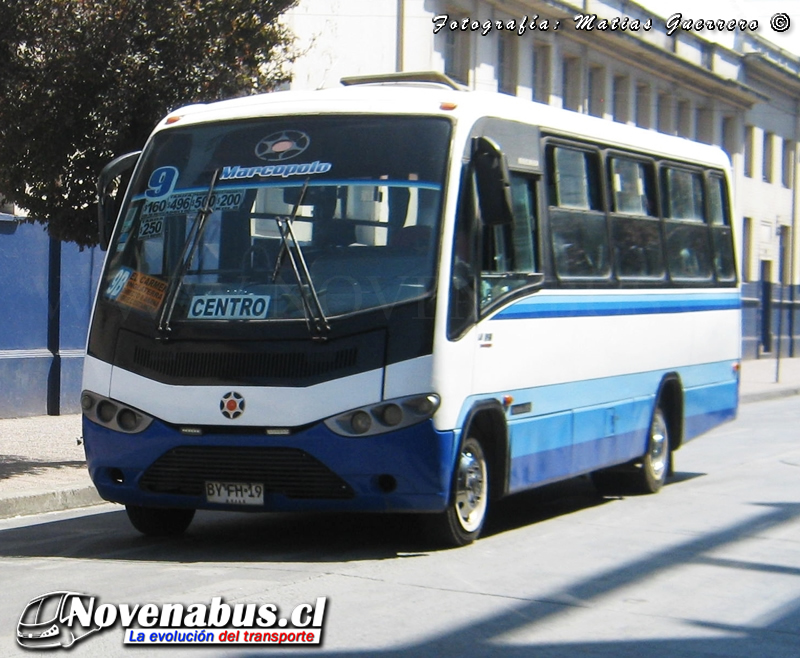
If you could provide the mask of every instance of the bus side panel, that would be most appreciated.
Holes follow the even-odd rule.
[[[677,376],[684,386],[684,439],[692,438],[736,416],[738,383],[733,366],[735,360],[725,361],[552,385],[500,391],[491,396],[495,399],[514,398],[507,412],[510,458],[509,491],[513,492],[634,460],[642,456],[646,450],[649,429],[660,384],[668,376]],[[473,395],[465,406],[466,410],[485,397]],[[525,414],[517,413],[520,409],[528,409]]]
[[[620,401],[606,405],[577,409],[573,412],[559,413],[511,423],[509,427],[511,444],[511,466],[509,491],[512,492],[566,478],[635,459],[644,453],[654,397],[650,396],[634,400]]]
[[[513,492],[535,483],[541,483],[567,477],[571,471],[572,453],[573,415],[571,411],[517,422],[509,424],[511,466],[508,491]]]
[[[651,420],[654,401],[654,395],[632,400],[622,400],[610,406],[576,411],[576,424],[573,474],[589,472],[596,469],[637,458],[645,452],[647,441],[647,433]]]
[[[709,385],[687,388],[684,392],[684,442],[692,439],[720,424],[736,417],[738,398],[738,381],[724,381]]]

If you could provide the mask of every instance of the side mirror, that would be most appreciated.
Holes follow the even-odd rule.
[[[102,250],[107,250],[116,220],[124,194],[121,185],[112,190],[112,184],[121,176],[131,171],[138,160],[141,150],[117,157],[105,166],[98,177],[97,184],[98,218],[98,230],[99,242]]]
[[[472,164],[475,175],[480,213],[482,221],[485,225],[505,225],[513,223],[513,214],[509,173],[505,156],[495,142],[487,137],[477,137],[473,139]]]

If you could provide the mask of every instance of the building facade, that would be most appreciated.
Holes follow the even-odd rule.
[[[800,276],[798,144],[800,140],[800,59],[763,38],[770,26],[745,17],[710,29],[698,18],[663,16],[649,7],[624,0],[302,0],[285,18],[296,36],[301,55],[294,67],[293,89],[312,89],[336,85],[341,77],[398,71],[433,70],[445,73],[470,89],[500,92],[722,147],[731,157],[745,302],[744,356],[755,357],[781,350],[793,356],[797,309],[795,303]]]

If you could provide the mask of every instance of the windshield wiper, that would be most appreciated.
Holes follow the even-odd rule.
[[[282,246],[277,258],[271,282],[275,282],[283,260],[284,256],[288,256],[299,289],[304,314],[309,331],[314,340],[326,340],[325,334],[330,331],[330,325],[323,310],[300,245],[295,236],[292,226],[306,193],[310,180],[306,178],[304,185],[289,217],[276,217],[275,219],[282,241]]]
[[[158,323],[159,339],[167,339],[171,329],[170,324],[177,301],[179,291],[193,259],[204,233],[208,218],[213,212],[211,205],[212,196],[219,178],[220,169],[215,169],[203,205],[193,220],[183,246],[179,260],[177,274],[171,278],[167,291],[166,297]]]

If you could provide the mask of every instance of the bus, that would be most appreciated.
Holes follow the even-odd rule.
[[[459,547],[480,536],[491,501],[560,480],[588,474],[601,492],[658,492],[673,470],[673,454],[686,442],[737,414],[740,349],[740,303],[727,157],[718,148],[507,96],[466,90],[439,73],[346,78],[337,88],[310,92],[284,91],[186,107],[164,117],[142,150],[111,161],[98,178],[101,241],[108,250],[91,319],[81,401],[86,455],[91,477],[103,499],[124,504],[133,527],[149,535],[180,534],[198,510],[418,513],[431,539]]]
[[[70,648],[75,642],[89,634],[100,630],[100,626],[89,621],[85,625],[75,618],[75,610],[79,605],[84,607],[94,598],[83,594],[67,591],[55,591],[32,599],[26,606],[17,624],[17,643],[28,649]]]

